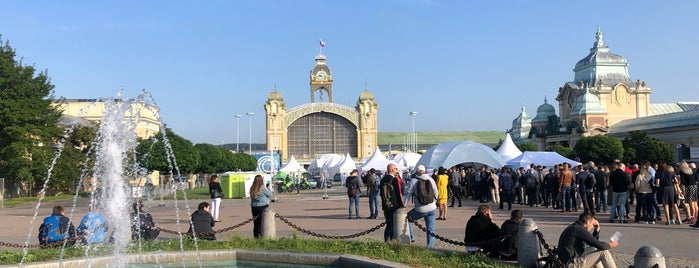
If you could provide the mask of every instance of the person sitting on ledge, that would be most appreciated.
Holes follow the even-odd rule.
[[[193,235],[200,239],[211,240],[216,240],[215,234],[212,228],[215,224],[213,217],[210,213],[210,204],[207,202],[201,202],[198,206],[198,210],[191,214],[191,222],[188,234]]]
[[[466,226],[464,242],[468,244],[475,244],[484,242],[495,239],[501,236],[501,230],[492,220],[491,208],[487,205],[480,205],[476,214],[469,219]],[[499,242],[495,242],[486,244],[480,244],[476,246],[466,246],[467,251],[472,252],[481,250],[486,254],[490,255],[496,252]]]
[[[616,268],[616,264],[608,249],[615,248],[619,242],[610,241],[610,243],[599,241],[600,225],[596,218],[589,212],[585,212],[580,215],[578,220],[564,229],[560,236],[558,244],[558,254],[561,261],[565,263],[573,262],[576,267],[593,267]]]

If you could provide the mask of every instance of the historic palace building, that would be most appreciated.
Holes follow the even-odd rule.
[[[266,136],[267,150],[279,152],[283,161],[287,160],[293,155],[300,163],[307,163],[321,155],[331,153],[343,155],[349,154],[352,158],[362,158],[369,157],[377,145],[377,117],[378,105],[375,101],[373,94],[366,90],[360,94],[355,107],[350,107],[333,103],[333,75],[330,68],[326,63],[326,56],[321,53],[315,57],[315,64],[310,72],[310,103],[304,104],[288,109],[280,92],[275,89],[269,94],[264,106],[266,113]]]
[[[524,109],[512,122],[512,128],[507,131],[516,143],[532,142],[541,150],[545,150],[548,146],[556,144],[572,148],[581,137],[612,133],[616,137],[622,137],[631,130],[649,131],[653,128],[662,132],[662,126],[649,126],[645,128],[638,124],[653,116],[668,116],[672,114],[696,110],[699,105],[695,103],[650,104],[651,89],[644,81],[631,79],[628,72],[628,64],[625,58],[611,52],[603,39],[602,32],[598,29],[595,37],[595,41],[588,55],[577,62],[574,69],[574,80],[561,86],[555,99],[558,103],[558,110],[545,99],[543,104],[538,107],[535,117],[530,120]],[[690,136],[683,139],[677,139],[667,142],[674,145],[699,146],[697,139]],[[614,129],[618,126],[626,126],[622,129]],[[653,119],[658,121],[663,119]]]
[[[104,101],[99,99],[66,99],[64,102],[58,103],[58,109],[62,111],[63,116],[62,120],[64,124],[68,124],[72,120],[86,120],[97,123],[101,122],[105,108]],[[130,110],[123,116],[138,121],[134,130],[139,138],[147,139],[158,134],[160,130],[159,113],[159,109],[153,105],[142,102],[136,102]]]

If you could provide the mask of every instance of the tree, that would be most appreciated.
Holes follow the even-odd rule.
[[[556,144],[548,146],[546,150],[546,151],[553,152],[555,152],[565,157],[571,158],[571,155],[573,151],[574,150],[568,147]]]
[[[196,144],[195,148],[198,152],[200,156],[200,165],[197,169],[197,172],[205,173],[209,174],[214,173],[220,173],[233,170],[234,162],[233,153],[226,149],[216,145],[201,143],[203,144]]]
[[[171,175],[186,174],[196,171],[200,164],[201,159],[198,152],[190,141],[183,138],[177,135],[168,128],[164,129],[168,140],[169,147],[165,147],[163,132],[158,133],[154,138],[140,141],[137,147],[137,158],[141,166],[149,170],[157,170],[164,174],[173,174]],[[171,148],[172,152],[167,151]]]
[[[629,137],[625,138],[622,143],[624,147],[624,160],[628,162],[639,163],[642,161],[646,160],[652,163],[656,163],[660,161],[670,162],[673,160],[674,156],[671,146],[668,144],[651,137],[648,137],[645,133],[638,131],[633,131],[629,133]]]
[[[610,163],[617,159],[621,159],[623,155],[624,149],[620,140],[606,135],[596,135],[598,136],[584,137],[577,142],[573,149],[573,154],[577,155],[581,160],[583,162],[593,161],[597,163]]]
[[[23,193],[30,194],[32,189],[39,187],[47,176],[49,161],[55,154],[56,148],[50,147],[61,137],[61,131],[57,124],[61,115],[60,111],[52,104],[54,102],[53,91],[54,87],[51,83],[46,71],[36,73],[34,67],[25,65],[15,60],[16,52],[9,45],[9,41],[3,44],[0,37],[0,177],[6,178],[7,188],[19,190],[9,194]],[[19,189],[30,190],[23,191]]]
[[[538,151],[538,147],[534,144],[530,142],[523,142],[525,143],[518,144],[517,147],[520,151],[524,152],[525,151]]]
[[[96,128],[93,126],[73,126],[73,131],[67,134],[63,144],[61,156],[57,159],[56,164],[53,170],[52,178],[50,186],[53,189],[70,192],[79,191],[79,187],[78,183],[81,175],[88,177],[92,174],[82,174],[83,170],[92,170],[95,158],[95,154],[87,155],[96,134]],[[87,182],[83,182],[85,185]]]

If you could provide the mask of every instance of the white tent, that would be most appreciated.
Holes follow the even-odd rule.
[[[581,163],[575,161],[564,157],[559,154],[555,152],[531,151],[526,151],[517,157],[508,161],[507,160],[507,165],[528,168],[532,164],[539,165],[547,167],[551,167],[557,164],[568,163],[572,166],[580,165]]]
[[[342,163],[345,157],[341,156],[335,154],[335,155],[334,155],[322,164],[322,169],[326,170],[330,170]],[[331,172],[330,175],[333,175]]]
[[[335,174],[340,174],[342,184],[344,184],[344,180],[349,174],[352,170],[357,169],[358,169],[357,165],[355,162],[348,153],[347,153],[342,162],[337,165],[333,167],[328,169],[329,176],[333,177],[334,179]]]
[[[496,152],[506,161],[510,160],[522,154],[522,153],[516,146],[512,140],[512,139],[509,133],[507,133],[505,139],[498,150]]]
[[[296,172],[301,173],[305,172],[306,170],[303,166],[299,164],[293,155],[292,155],[290,159],[286,165],[282,168],[279,170],[286,173],[292,173]]]
[[[361,167],[362,172],[366,172],[372,168],[385,172],[388,164],[393,163],[395,164],[395,162],[389,160],[383,155],[378,147],[377,147],[373,154],[365,161]],[[406,168],[399,165],[395,165],[399,170],[403,170]]]
[[[329,161],[330,159],[337,158],[341,160],[342,158],[343,157],[337,154],[324,154],[319,157],[311,162],[309,166],[308,171],[316,173],[319,173],[324,166],[325,162]]]
[[[418,162],[417,165],[423,165],[429,169],[434,169],[440,167],[449,168],[459,164],[466,163],[476,165],[486,165],[490,167],[503,167],[505,163],[501,156],[496,153],[493,149],[482,144],[471,141],[450,141],[435,145],[428,149]]]
[[[410,152],[404,152],[406,153],[401,153],[395,156],[393,160],[396,164],[403,166],[408,169],[413,169],[416,165],[422,155],[416,153]]]

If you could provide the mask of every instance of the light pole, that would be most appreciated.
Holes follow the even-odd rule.
[[[249,116],[249,154],[251,154],[251,140],[252,136],[251,131],[251,123],[252,117],[254,114],[253,112],[249,112],[245,114]]]
[[[414,153],[416,150],[416,144],[415,125],[415,117],[417,114],[417,112],[410,112],[409,114],[412,118],[412,124],[411,145],[412,149],[411,149]]]
[[[236,153],[240,152],[239,147],[239,121],[242,116],[243,115],[237,114],[233,116],[235,117],[237,122],[236,123]]]

